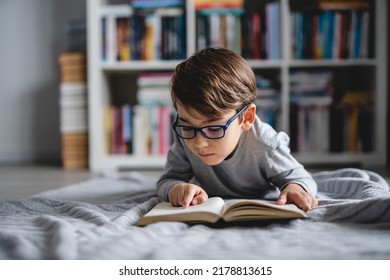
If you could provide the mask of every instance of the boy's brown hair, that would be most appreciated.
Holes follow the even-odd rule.
[[[227,110],[233,109],[237,111],[241,109],[245,104],[254,103],[256,98],[256,80],[253,71],[245,60],[240,56],[234,52],[223,48],[206,48],[194,54],[176,67],[171,83],[171,95],[174,106],[177,110],[177,104],[180,103],[183,107],[192,108],[202,115],[210,118],[217,119],[223,116]]]

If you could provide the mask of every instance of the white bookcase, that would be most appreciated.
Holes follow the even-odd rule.
[[[281,25],[281,60],[247,60],[254,70],[267,70],[279,72],[281,86],[280,91],[281,103],[280,128],[289,133],[289,117],[290,103],[289,99],[290,71],[299,69],[314,70],[323,68],[349,71],[354,68],[364,68],[366,72],[373,73],[374,109],[374,123],[372,123],[374,134],[374,151],[365,153],[355,152],[343,152],[335,153],[321,152],[294,153],[295,157],[302,163],[307,165],[314,164],[361,164],[365,166],[379,165],[386,165],[386,148],[387,144],[386,133],[387,91],[387,69],[386,65],[387,41],[385,28],[388,26],[386,14],[387,0],[376,0],[374,12],[375,40],[373,44],[375,57],[368,59],[354,59],[298,60],[290,58],[290,9],[288,0],[280,0]],[[141,169],[162,168],[166,160],[165,156],[149,156],[141,157],[130,154],[124,155],[114,155],[106,153],[104,117],[105,108],[109,105],[109,81],[113,75],[155,70],[160,71],[172,71],[180,61],[136,61],[105,63],[101,63],[101,33],[100,16],[102,7],[118,3],[126,4],[130,1],[87,0],[88,24],[88,77],[89,109],[90,169],[95,172],[112,169]],[[196,27],[195,22],[196,16],[193,1],[189,0],[186,4],[186,31],[187,57],[196,51]]]

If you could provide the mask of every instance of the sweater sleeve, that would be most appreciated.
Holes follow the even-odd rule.
[[[317,194],[317,185],[316,183],[308,171],[292,156],[288,145],[289,143],[289,138],[286,134],[282,132],[277,135],[278,146],[273,152],[268,166],[267,175],[271,183],[275,186],[281,190],[289,183],[295,183],[301,185],[303,189],[309,193],[314,196]]]
[[[192,179],[193,175],[193,171],[183,143],[180,140],[175,134],[174,137],[174,142],[168,151],[167,160],[162,176],[159,179],[156,186],[157,192],[158,197],[168,202],[168,195],[171,188],[175,185],[181,183],[188,183]]]

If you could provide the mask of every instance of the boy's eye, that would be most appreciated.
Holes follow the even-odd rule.
[[[190,127],[183,126],[181,127],[183,131],[192,131],[193,129],[194,128]]]
[[[217,132],[221,130],[221,127],[208,127],[207,130],[211,132]]]

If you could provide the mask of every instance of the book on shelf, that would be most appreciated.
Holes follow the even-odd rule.
[[[106,108],[105,119],[106,138],[107,152],[111,154],[127,154],[132,152],[132,139],[133,135],[132,122],[132,118],[133,118],[130,105],[126,104],[121,106],[110,106]]]
[[[369,152],[373,150],[374,129],[374,125],[373,95],[372,91],[346,91],[341,99],[338,103],[339,109],[342,113],[343,117],[341,121],[344,133],[343,140],[340,144],[343,148],[343,150],[354,153],[359,152]]]
[[[257,12],[252,14],[252,24],[253,24],[251,29],[252,31],[251,38],[251,42],[253,42],[251,47],[252,51],[252,58],[257,59],[261,59],[262,50],[261,48],[262,36],[262,28],[264,28],[264,24],[262,24],[262,16]]]
[[[329,151],[329,138],[327,134],[329,130],[329,107],[333,102],[334,73],[330,71],[295,71],[290,73],[290,93],[289,97],[290,109],[290,116],[289,120],[290,128],[291,150],[294,152],[325,152]]]
[[[329,152],[329,147],[328,133],[329,129],[329,110],[328,106],[309,105],[305,104],[302,105],[298,104],[294,104],[290,106],[290,116],[289,120],[290,126],[290,137],[291,141],[290,143],[292,152]]]
[[[361,92],[347,91],[341,100],[337,104],[333,104],[330,108],[330,123],[331,125],[329,129],[330,139],[330,152],[348,152],[355,153],[359,152],[368,153],[374,151],[375,129],[374,108],[372,102],[372,93],[368,91],[366,92]]]
[[[110,63],[120,60],[129,60],[131,53],[131,46],[129,41],[131,34],[129,27],[129,22],[130,18],[133,13],[131,6],[127,4],[118,4],[116,5],[107,5],[100,7],[101,51],[101,57],[103,62]]]
[[[201,9],[196,12],[196,33],[197,49],[200,50],[209,46],[228,48],[238,53],[241,53],[241,39],[242,35],[241,28],[241,17],[243,14],[243,8],[220,8],[216,9]]]
[[[256,74],[256,99],[255,103],[257,107],[256,113],[262,121],[267,123],[277,130],[282,129],[279,127],[280,111],[281,103],[279,77],[273,77],[271,78]]]
[[[173,7],[183,7],[184,5],[184,0],[130,0],[130,5],[135,9],[149,9],[154,8]]]
[[[358,115],[358,126],[359,124],[358,133],[358,139],[360,139],[359,146],[359,150],[364,153],[368,153],[373,151],[375,143],[374,142],[375,136],[374,138],[375,132],[374,125],[375,121],[374,116],[374,110],[373,106],[370,106],[366,105],[368,106],[363,106],[359,108]]]
[[[196,46],[198,50],[208,47],[221,47],[230,49],[241,55],[247,59],[280,59],[281,55],[281,45],[280,41],[281,35],[281,24],[280,3],[276,1],[257,3],[252,2],[253,5],[248,5],[242,1],[201,1],[195,2],[196,18]]]
[[[272,60],[281,58],[281,38],[280,40],[281,32],[281,18],[280,3],[276,1],[272,2],[266,4],[265,10],[266,14],[266,25],[267,29],[266,34],[266,46],[267,58]]]
[[[269,124],[270,125],[275,129],[278,131],[281,130],[280,126],[280,116],[281,112],[280,107],[280,100],[278,99],[272,100],[268,99],[262,100],[257,99],[255,103],[257,107],[256,112],[257,116],[264,122]]]
[[[319,7],[323,9],[357,9],[368,8],[369,6],[369,1],[371,0],[319,0],[318,2]]]
[[[102,7],[100,15],[101,19],[101,57],[103,63],[113,63],[119,61],[142,60],[148,61],[165,59],[169,60],[176,59],[184,59],[186,55],[185,33],[186,34],[185,14],[183,6],[183,1],[132,1],[130,5],[110,5]]]
[[[185,49],[185,20],[184,9],[181,7],[157,7],[153,9],[134,9],[134,16],[131,18],[130,25],[132,32],[130,43],[133,51],[132,55],[134,60],[144,60],[148,61],[152,60],[173,59],[182,59],[186,56]]]
[[[143,226],[153,223],[164,221],[194,223],[205,223],[214,224],[220,222],[227,222],[225,223],[235,222],[269,220],[291,219],[302,218],[307,218],[306,213],[293,204],[277,205],[275,201],[260,200],[254,199],[236,199],[224,200],[219,197],[213,197],[208,199],[205,203],[187,207],[189,208],[176,207],[167,202],[162,202],[158,204],[142,217],[136,225]]]
[[[298,0],[296,1],[289,1],[289,5],[292,11],[296,11],[298,10],[311,12],[321,10],[333,10],[356,9],[364,9],[369,8],[372,2],[375,2],[371,0]]]
[[[312,11],[293,10],[291,16],[291,34],[290,38],[291,44],[291,57],[299,59],[360,59],[372,57],[369,43],[371,39],[370,14],[370,10],[366,8],[362,9],[358,9],[346,6],[345,9],[327,9]]]
[[[143,105],[152,104],[163,105],[167,105],[171,104],[171,96],[169,84],[173,73],[167,73],[140,73],[137,80],[137,97],[138,103]]]
[[[172,72],[141,72],[134,76],[136,79],[130,88],[125,85],[124,89],[120,87],[112,88],[113,95],[112,104],[106,107],[105,118],[105,136],[106,150],[108,154],[131,154],[139,156],[159,156],[166,155],[168,149],[172,142],[171,129],[171,123],[173,112],[170,95],[170,89],[169,84],[173,74]],[[120,97],[124,95],[128,96],[132,94],[133,98],[124,100]],[[115,82],[115,86],[121,83]],[[128,93],[130,89],[131,94]]]
[[[123,17],[117,17],[116,20],[116,51],[115,55],[117,61],[127,61],[131,59],[130,38],[131,31],[130,30],[129,22],[129,18],[125,16]]]
[[[134,105],[127,104],[123,105],[110,106],[106,108],[105,119],[106,151],[110,154],[131,154],[139,156],[162,155],[166,155],[172,142],[171,128],[170,126],[172,119],[172,110],[171,106],[164,106],[155,104],[143,105]]]
[[[212,1],[206,0],[195,0],[194,2],[195,10],[208,9],[215,9],[234,8],[242,8],[244,3],[244,0],[216,0]]]
[[[281,37],[281,18],[280,3],[276,1],[267,2],[255,1],[248,2],[244,4],[245,12],[242,18],[242,54],[245,59],[280,59],[281,55],[281,45],[280,41]]]

